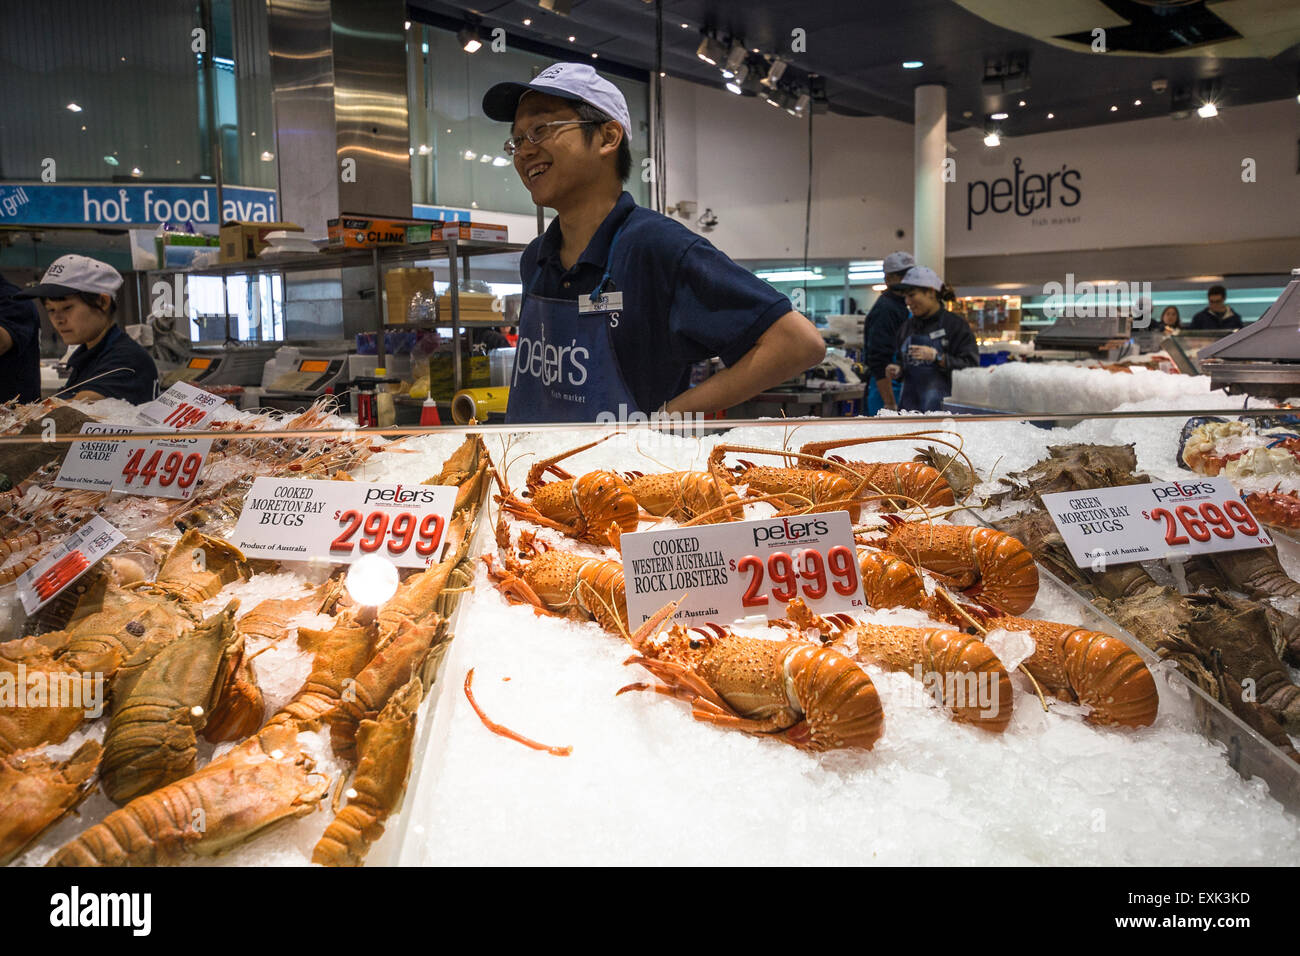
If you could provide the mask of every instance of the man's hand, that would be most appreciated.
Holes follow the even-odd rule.
[[[752,348],[733,365],[677,396],[665,405],[666,412],[713,412],[736,405],[805,371],[823,361],[826,350],[824,342],[811,321],[795,310],[785,314],[764,332]]]
[[[886,366],[886,375],[889,380],[894,380],[901,377],[901,366],[897,364],[891,364]],[[884,396],[884,390],[882,390],[882,399]]]
[[[887,376],[876,380],[876,387],[884,408],[888,408],[893,410],[897,410],[897,405],[894,397],[891,379]]]
[[[924,363],[932,363],[936,360],[938,353],[934,347],[921,345],[911,345],[908,350],[908,357],[913,361]]]

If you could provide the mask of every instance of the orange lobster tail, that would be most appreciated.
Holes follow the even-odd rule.
[[[1093,709],[1086,720],[1095,724],[1118,724],[1131,727],[1149,726],[1156,719],[1159,700],[1154,679],[1142,659],[1121,640],[1113,636],[1054,622],[1009,618],[996,621],[999,626],[1029,631],[1036,644],[1036,652],[1022,663],[1034,678],[1063,700],[1082,702]]]
[[[787,659],[786,670],[791,676],[796,696],[805,715],[804,721],[787,731],[786,736],[797,745],[816,751],[844,748],[870,749],[883,733],[884,715],[878,694],[868,675],[850,659],[833,650],[809,645],[797,648]]]
[[[1032,553],[1014,537],[996,530],[980,527],[903,522],[890,532],[883,545],[885,549],[909,562],[948,579],[952,586],[969,593],[983,603],[1010,614],[1021,614],[1033,604],[1039,588],[1039,574]]]
[[[859,567],[866,603],[873,608],[905,607],[919,609],[924,609],[926,597],[923,579],[914,567],[901,559],[881,551],[867,551],[860,554]]]
[[[848,510],[852,521],[857,522],[860,512],[860,504],[846,501],[855,496],[856,484],[847,478],[830,472],[804,469],[757,466],[743,471],[736,477],[747,485],[750,491],[771,495],[790,495],[788,503],[793,506],[806,506],[805,498],[813,503],[813,511],[829,509],[815,507],[833,502],[833,510]]]
[[[952,711],[953,719],[974,724],[982,729],[1000,733],[1009,725],[1013,711],[1013,690],[1009,676],[995,653],[979,638],[950,630],[876,625],[861,625],[851,630],[857,637],[858,659],[915,675],[918,665],[926,681],[934,680],[942,691],[942,703]]]
[[[896,493],[931,507],[950,506],[956,504],[952,489],[937,469],[927,464],[916,462],[890,462],[874,463],[851,461],[845,463],[846,467],[863,477],[867,488],[885,494]],[[886,505],[905,508],[914,506],[912,501],[902,500],[895,502],[891,500]]]

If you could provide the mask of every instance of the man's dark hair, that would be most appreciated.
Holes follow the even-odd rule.
[[[1223,285],[1217,284],[1210,287],[1207,292],[1207,298],[1218,295],[1226,299],[1226,289]]]
[[[574,108],[580,120],[593,124],[583,128],[583,133],[586,144],[590,144],[596,135],[596,124],[602,124],[613,121],[611,117],[599,109],[587,103],[575,103]],[[626,130],[624,130],[616,158],[616,170],[621,182],[626,182],[631,174],[632,159]]]
[[[94,309],[104,311],[111,317],[116,311],[116,303],[112,296],[102,293],[97,293],[82,291],[75,291],[70,296],[54,297],[43,297],[41,302],[58,301],[65,301],[71,298],[78,298]],[[108,299],[107,307],[102,306],[100,301],[101,295]]]

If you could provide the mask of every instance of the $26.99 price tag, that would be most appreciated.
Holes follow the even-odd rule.
[[[1196,481],[1164,482],[1042,495],[1042,499],[1079,567],[1188,557],[1198,554],[1272,546],[1272,540],[1249,511],[1228,478],[1199,477]]]
[[[320,480],[256,478],[246,499],[232,540],[247,556],[283,560],[323,560],[333,563],[351,563],[370,554],[382,555],[399,567],[424,567],[439,560],[445,543],[445,528],[455,502],[456,488],[445,486],[414,485]]]
[[[758,519],[717,525],[625,534],[620,538],[630,625],[635,629],[662,606],[687,594],[673,619],[687,624],[713,620],[726,624],[754,614],[783,618],[787,602],[799,597],[817,614],[864,609],[851,522],[847,511],[794,517]]]

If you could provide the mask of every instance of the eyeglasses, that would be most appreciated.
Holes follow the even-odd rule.
[[[523,136],[516,136],[508,138],[503,145],[507,155],[513,156],[519,149],[525,139],[533,145],[538,145],[551,135],[547,130],[551,127],[578,125],[602,125],[595,121],[569,120],[559,120],[538,124],[526,130]]]

